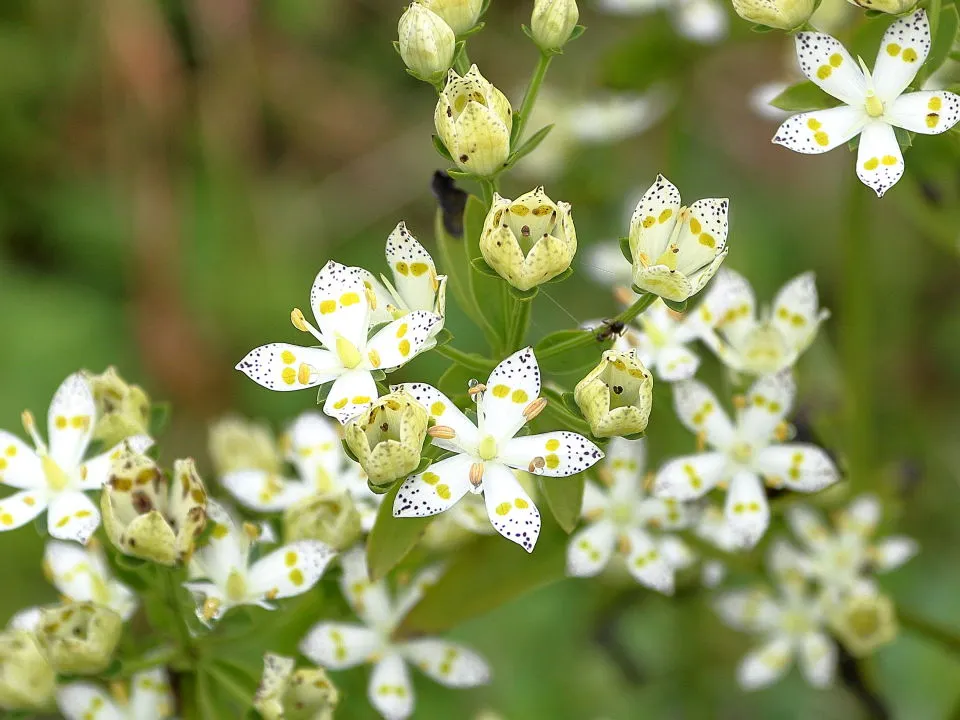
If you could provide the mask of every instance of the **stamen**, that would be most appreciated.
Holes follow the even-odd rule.
[[[747,405],[747,401],[745,395],[740,394],[733,396],[733,405],[737,410],[741,410],[745,409]]]
[[[537,456],[533,458],[528,466],[528,471],[531,473],[535,473],[545,467],[545,462],[544,458],[540,456]]]
[[[476,382],[478,383],[468,386],[468,394],[475,399],[477,395],[482,393],[486,390],[486,386],[482,383]]]
[[[261,535],[261,531],[260,527],[252,523],[248,522],[243,522],[242,528],[244,532],[251,540],[255,541],[259,539]]]
[[[697,432],[696,441],[697,452],[704,452],[707,446],[707,440],[706,433],[703,431]]]
[[[436,425],[427,429],[427,434],[432,437],[441,439],[450,440],[454,439],[456,436],[454,429],[448,426],[440,425]]]
[[[482,482],[484,471],[484,463],[472,463],[469,473],[469,481],[475,488],[480,486]]]
[[[546,408],[548,401],[546,398],[540,397],[528,404],[523,411],[523,415],[527,422],[531,421],[541,413]]]
[[[631,548],[631,544],[628,537],[625,535],[621,534],[618,539],[618,548],[619,552],[625,555],[629,554]]]
[[[221,601],[214,597],[208,597],[204,602],[202,609],[202,614],[205,620],[212,620],[217,614],[221,606]]]
[[[26,432],[31,438],[39,454],[47,454],[47,446],[39,435],[37,430],[34,415],[28,410],[24,410],[21,416],[22,424]]]
[[[326,342],[319,330],[307,321],[302,311],[298,308],[294,308],[291,312],[291,321],[295,328],[303,332],[306,332],[314,336],[322,345],[326,346]]]
[[[790,426],[787,422],[783,421],[776,426],[774,431],[774,435],[777,440],[782,443],[789,439],[791,430]]]

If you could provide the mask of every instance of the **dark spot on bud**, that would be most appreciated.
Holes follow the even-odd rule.
[[[618,395],[623,393],[623,387],[618,385],[616,385],[612,387],[613,392]]]
[[[381,431],[386,432],[388,431],[389,427],[388,423],[384,422],[380,426]]]
[[[525,237],[529,237],[530,235],[530,230],[529,226],[525,225],[524,224],[521,228],[521,234]]]
[[[468,161],[468,155],[466,154],[462,154],[459,159],[460,161],[464,163]]]

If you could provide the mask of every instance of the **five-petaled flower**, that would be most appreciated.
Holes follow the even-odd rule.
[[[801,32],[796,35],[796,47],[801,70],[811,81],[842,102],[843,106],[798,114],[787,119],[778,130],[772,141],[801,153],[819,154],[840,146],[859,134],[860,138],[856,168],[859,179],[881,196],[900,179],[904,171],[904,162],[894,127],[921,134],[937,134],[947,131],[960,120],[960,96],[943,90],[905,93],[926,59],[931,46],[930,25],[925,11],[921,10],[893,22],[884,34],[872,74],[861,60],[859,66],[839,41],[828,35],[815,32]]]
[[[700,359],[687,346],[704,334],[699,318],[693,315],[683,316],[673,311],[659,299],[638,317],[639,332],[630,330],[623,336],[624,344],[634,348],[641,362],[652,371],[657,379],[671,383],[692,378],[699,367]]]
[[[129,691],[124,690],[119,697],[114,687],[111,694],[96,684],[87,682],[72,682],[61,687],[57,693],[57,704],[66,720],[164,720],[175,716],[176,704],[165,670],[161,667],[136,673],[130,678]]]
[[[787,437],[788,429],[784,419],[792,407],[796,387],[788,370],[778,374],[765,376],[755,382],[742,400],[736,423],[732,423],[712,392],[700,382],[691,380],[674,385],[675,409],[682,423],[698,436],[699,441],[712,447],[712,451],[677,458],[665,464],[658,472],[655,483],[656,496],[688,500],[702,496],[716,486],[727,488],[725,511],[731,530],[736,534],[740,547],[753,547],[763,535],[769,523],[769,508],[761,477],[772,487],[785,487],[802,492],[815,492],[837,481],[839,475],[834,463],[822,449],[803,443],[774,444]]]
[[[460,645],[432,638],[421,638],[401,642],[394,639],[394,631],[412,607],[418,602],[426,588],[437,580],[440,570],[434,566],[424,569],[393,599],[384,581],[370,582],[363,548],[357,548],[342,556],[343,575],[340,582],[343,595],[363,623],[320,622],[301,641],[300,650],[309,659],[329,669],[339,670],[370,662],[374,664],[368,688],[369,701],[386,720],[403,720],[413,714],[414,694],[407,666],[409,661],[437,683],[456,688],[472,687],[489,682],[490,671],[482,657]]]
[[[28,411],[23,413],[23,427],[33,440],[36,450],[32,449],[12,434],[0,429],[0,483],[16,488],[18,492],[0,500],[0,531],[11,530],[22,526],[46,510],[48,533],[55,538],[74,541],[85,544],[100,524],[100,513],[95,505],[83,492],[100,489],[109,476],[113,456],[121,449],[119,445],[86,461],[82,459],[90,442],[96,421],[95,401],[89,384],[82,374],[77,373],[68,377],[56,391],[48,411],[48,446],[39,435],[33,415]],[[126,439],[127,445],[140,451],[146,450],[153,442],[148,436],[140,435]]]
[[[424,406],[437,424],[429,430],[435,445],[456,454],[432,464],[426,471],[412,475],[403,482],[395,499],[393,511],[396,517],[419,517],[437,514],[450,508],[468,492],[483,493],[489,518],[497,532],[531,552],[539,534],[541,523],[539,511],[514,475],[512,468],[550,477],[568,477],[589,468],[604,456],[599,448],[580,434],[563,431],[516,437],[520,430],[546,406],[546,400],[539,397],[541,387],[540,370],[532,349],[527,347],[506,358],[493,371],[483,389],[475,393],[478,421],[476,425],[447,397],[429,384],[415,383],[402,386]]]
[[[365,410],[378,395],[373,370],[389,372],[402,366],[422,351],[431,337],[434,326],[443,320],[433,312],[414,311],[386,324],[368,339],[373,322],[372,312],[375,308],[375,294],[364,285],[365,270],[329,261],[315,277],[310,299],[318,327],[311,325],[298,308],[290,316],[295,327],[314,336],[323,347],[304,347],[283,343],[271,343],[252,350],[236,367],[262,386],[275,391],[297,390],[332,383],[323,411],[343,424]]]

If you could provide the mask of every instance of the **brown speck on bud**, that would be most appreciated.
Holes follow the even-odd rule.
[[[547,398],[540,397],[528,404],[523,411],[523,415],[528,423],[536,417],[544,410],[548,403]]]
[[[433,437],[448,440],[454,439],[456,437],[456,433],[451,427],[443,425],[436,425],[427,429],[427,434]]]
[[[303,332],[310,332],[303,314],[299,308],[294,308],[291,312],[291,321],[295,328]]]
[[[528,466],[528,471],[531,473],[535,473],[541,469],[545,466],[545,461],[543,457],[538,456],[533,458]]]
[[[470,483],[475,487],[479,487],[482,482],[484,470],[484,466],[483,463],[473,463],[470,468],[469,477]]]

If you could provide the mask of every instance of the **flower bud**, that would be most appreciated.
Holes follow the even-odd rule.
[[[398,26],[399,40],[399,52],[404,62],[414,75],[427,82],[437,82],[452,65],[455,51],[456,41],[454,32],[441,17],[419,2],[412,2],[400,18]]]
[[[272,432],[265,424],[253,422],[237,416],[223,417],[211,425],[208,439],[209,452],[216,474],[221,477],[233,471],[255,469],[259,469],[271,473],[279,473],[282,465],[282,457]]]
[[[531,31],[533,39],[540,48],[545,51],[559,51],[567,42],[579,19],[579,11],[575,0],[535,0],[531,21]]]
[[[112,365],[100,375],[84,372],[94,396],[97,420],[92,438],[102,441],[106,446],[113,446],[131,436],[149,433],[150,401],[148,396],[140,386],[127,384],[119,375]]]
[[[320,540],[339,551],[348,548],[360,539],[362,532],[361,516],[352,498],[346,493],[313,495],[298,502],[285,510],[283,517],[284,539],[287,544],[301,540]]]
[[[652,405],[653,376],[637,358],[634,351],[624,352],[609,349],[603,353],[601,363],[578,383],[574,391],[575,401],[589,424],[592,432],[596,437],[624,436],[645,431]]]
[[[123,621],[117,613],[110,609],[93,603],[69,603],[41,610],[40,617],[36,630],[37,639],[56,673],[78,675],[92,675],[100,673],[109,665],[121,636]]]
[[[450,27],[456,35],[462,35],[475,27],[479,19],[483,4],[483,0],[421,0],[423,5],[441,17]]]
[[[369,410],[345,427],[345,441],[373,485],[382,486],[391,484],[415,471],[420,462],[420,453],[427,431],[428,413],[406,390],[401,389],[380,398],[371,405]]]
[[[33,633],[22,629],[13,629],[0,633],[0,708],[8,710],[18,710],[41,711],[51,708],[54,702],[56,683],[56,675],[43,653]]]
[[[178,460],[174,462],[173,483],[168,479],[151,459],[125,448],[114,461],[110,478],[101,492],[101,507],[105,530],[112,543],[124,554],[170,566],[190,558],[193,552],[195,539],[206,525],[206,491],[192,460]]]
[[[462,77],[450,69],[447,83],[439,97],[435,112],[435,123],[437,134],[460,169],[478,176],[487,177],[494,174],[504,166],[510,153],[510,135],[512,127],[512,109],[506,97],[482,76],[475,65]]]
[[[794,30],[804,24],[811,16],[815,9],[815,0],[733,0],[733,8],[739,16],[749,22],[773,28],[784,30]],[[863,0],[870,3],[866,7],[874,7],[873,1]],[[891,4],[896,4],[898,0],[892,0]]]
[[[294,671],[295,663],[293,659],[271,653],[264,655],[264,672],[254,700],[254,708],[267,720],[332,720],[334,711],[339,701],[339,692],[321,668],[302,668]]]
[[[493,203],[485,221],[480,240],[480,249],[486,263],[513,286],[521,290],[528,290],[557,276],[569,268],[577,249],[576,233],[569,204],[564,202],[554,203],[545,193],[543,187],[539,187],[512,201],[495,194]]]
[[[850,0],[854,4],[867,10],[872,10],[895,15],[903,15],[913,11],[917,4],[917,0]]]
[[[863,657],[870,654],[880,646],[891,641],[896,637],[898,630],[893,604],[889,597],[879,594],[874,587],[865,590],[855,591],[842,601],[829,615],[829,624],[846,649],[855,657]]]

